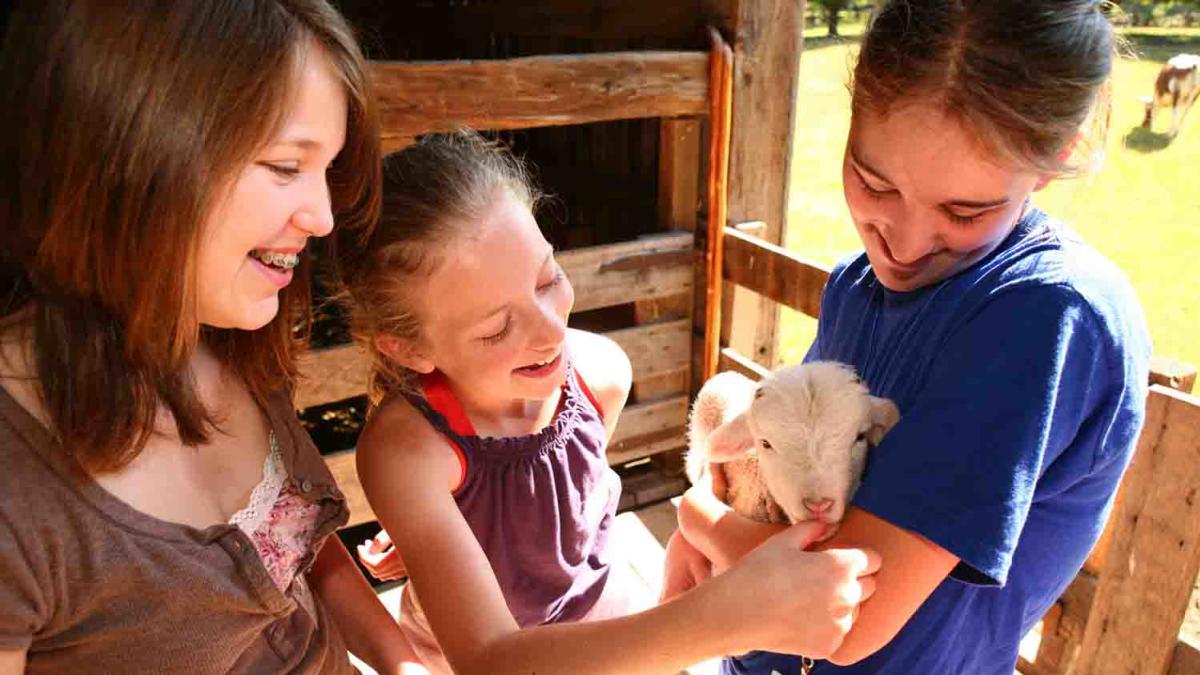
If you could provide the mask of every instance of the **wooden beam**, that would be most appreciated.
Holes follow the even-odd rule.
[[[1195,365],[1186,363],[1172,358],[1156,356],[1151,358],[1150,371],[1150,380],[1151,384],[1157,384],[1186,393],[1192,393],[1197,377],[1197,369]]]
[[[480,2],[391,2],[387,0],[338,0],[338,9],[354,21],[369,36],[365,41],[369,48],[382,39],[391,40],[399,38],[426,40],[443,36],[484,41],[495,36],[567,37],[591,40],[647,40],[685,43],[696,40],[702,27],[696,0],[655,0],[652,11],[647,11],[645,0],[514,0]]]
[[[801,257],[776,245],[739,231],[735,228],[726,227],[725,232],[725,255],[724,278],[729,281],[814,318],[818,316],[823,289],[828,280],[830,272],[829,268]]]
[[[646,236],[630,242],[573,249],[559,253],[557,259],[571,281],[576,293],[575,311],[582,311],[658,297],[690,293],[692,288],[693,234],[684,232]]]
[[[1126,478],[1110,547],[1079,652],[1078,673],[1166,673],[1176,648],[1177,636],[1200,565],[1200,500],[1197,489],[1200,479],[1200,399],[1155,385],[1148,396],[1145,426]]]
[[[664,119],[659,123],[658,186],[659,227],[663,230],[677,230],[694,231],[697,225],[700,195],[701,133],[699,120],[692,118]]]
[[[299,409],[329,403],[364,394],[371,361],[358,345],[350,344],[307,352],[301,362],[302,381],[295,394],[295,407]],[[686,318],[606,332],[602,333],[616,341],[629,356],[634,369],[635,382],[678,373],[689,366],[691,339],[690,323]]]
[[[1150,362],[1149,383],[1159,385],[1185,393],[1191,393],[1195,380],[1196,368],[1190,364],[1166,357],[1152,357]],[[1116,498],[1112,514],[1099,540],[1085,561],[1083,571],[1098,576],[1106,564],[1107,551],[1111,545],[1115,523],[1115,514],[1119,512],[1124,495],[1124,480]]]
[[[365,352],[355,343],[328,348],[308,350],[299,357],[298,366],[301,377],[294,395],[294,407],[298,410],[365,394],[372,363]]]
[[[804,2],[800,0],[741,0],[733,10],[734,30],[733,120],[730,150],[728,216],[730,222],[764,221],[766,226],[760,236],[770,243],[781,244],[785,241],[795,120],[804,10]],[[764,299],[736,289],[732,296],[725,344],[769,367],[776,365],[778,306]]]
[[[731,371],[738,372],[755,381],[763,379],[770,374],[770,370],[730,348],[724,348],[721,352],[721,357],[718,367],[718,371]]]
[[[690,363],[691,332],[690,319],[679,319],[660,323],[655,323],[607,332],[605,335],[617,342],[629,357],[633,368],[634,381],[643,380],[677,372],[688,367]]]
[[[618,426],[609,444],[610,457],[614,450],[619,451],[639,442],[646,437],[670,431],[680,430],[686,426],[689,403],[687,395],[663,400],[629,406],[622,412]]]
[[[1181,636],[1176,646],[1167,675],[1194,675],[1200,672],[1200,644],[1195,636]]]
[[[366,498],[357,474],[355,458],[355,450],[351,449],[324,456],[326,464],[333,476],[339,488],[345,496],[350,510],[350,518],[345,527],[349,527],[376,520],[375,516]]]
[[[478,129],[499,130],[578,124],[623,119],[702,115],[706,110],[708,87],[705,52],[653,52],[649,51],[527,57],[498,60],[372,63],[385,146],[422,133],[450,130],[465,125]]]

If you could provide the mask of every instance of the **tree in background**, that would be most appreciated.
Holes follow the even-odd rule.
[[[839,36],[838,29],[839,13],[850,5],[850,0],[814,0],[813,4],[820,8],[821,14],[828,28],[828,32],[829,36]]]

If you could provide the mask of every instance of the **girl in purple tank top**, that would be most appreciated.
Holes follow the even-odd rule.
[[[620,480],[607,464],[605,449],[627,397],[632,377],[628,357],[608,338],[566,328],[575,294],[531,214],[536,197],[517,160],[472,132],[427,137],[384,160],[384,215],[373,232],[341,232],[337,244],[355,335],[375,359],[370,388],[372,411],[358,444],[358,470],[365,492],[396,547],[388,555],[376,556],[378,541],[359,549],[364,561],[382,577],[402,566],[410,578],[402,600],[401,628],[432,672],[490,672],[670,672],[730,649],[723,644],[777,638],[779,627],[727,626],[728,610],[753,608],[756,618],[788,604],[789,643],[820,644],[843,631],[852,607],[843,601],[820,604],[802,624],[795,617],[800,598],[775,599],[780,584],[799,586],[798,580],[817,582],[792,595],[852,599],[870,586],[857,580],[875,564],[860,555],[857,563],[805,565],[820,555],[796,551],[800,534],[774,547],[791,557],[774,561],[764,554],[759,574],[731,573],[674,602],[636,616],[604,621],[634,611],[624,578],[613,564],[608,538],[620,492]]]

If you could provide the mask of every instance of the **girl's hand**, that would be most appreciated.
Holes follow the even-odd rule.
[[[390,581],[400,579],[407,576],[407,570],[398,552],[392,544],[390,536],[385,530],[381,530],[374,538],[363,542],[357,546],[357,551],[360,561],[375,578],[381,581]]]
[[[663,586],[660,596],[659,603],[664,602],[688,590],[712,575],[712,566],[709,560],[686,540],[680,531],[676,530],[670,538],[666,547],[666,557],[664,563]]]
[[[874,593],[875,577],[881,562],[879,555],[870,549],[838,549],[815,552],[803,550],[826,534],[826,524],[805,521],[773,536],[724,574],[714,578],[707,586],[723,585],[721,594],[728,605],[722,614],[730,627],[745,631],[739,640],[745,651],[760,649],[805,655],[817,659],[829,656],[840,646],[857,616],[859,605]]]

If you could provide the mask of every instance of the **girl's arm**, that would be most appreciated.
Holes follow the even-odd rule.
[[[868,546],[879,552],[889,563],[877,576],[877,591],[870,601],[863,604],[853,629],[829,660],[838,665],[852,664],[874,653],[890,642],[917,610],[960,561],[955,555],[920,535],[892,524],[860,508],[850,507],[835,536],[815,547],[821,549]]]
[[[957,564],[957,557],[921,536],[892,524],[856,507],[850,507],[834,537],[813,547],[818,550],[867,547],[878,552],[887,563],[877,575],[876,592],[869,601],[864,603],[852,630],[829,660],[838,665],[854,663],[876,652],[891,640]],[[741,516],[717,499],[709,485],[701,484],[690,489],[681,501],[678,513],[680,528],[689,542],[708,557],[718,569],[732,564],[765,541],[783,526],[760,523]]]
[[[315,593],[319,595],[339,629],[350,651],[361,658],[379,673],[401,673],[408,675],[427,673],[393,618],[380,602],[356,566],[337,535],[330,535],[318,555],[308,577]]]
[[[19,650],[0,650],[0,675],[20,675],[25,672],[25,668],[27,657],[27,649]]]
[[[376,513],[402,553],[418,598],[450,664],[459,673],[670,673],[707,658],[759,648],[824,655],[836,648],[850,623],[855,604],[873,590],[869,576],[879,563],[874,555],[860,550],[807,554],[800,551],[815,535],[815,529],[794,528],[766,545],[727,574],[648,612],[606,621],[552,625],[520,630],[508,609],[492,568],[449,493],[457,469],[444,441],[406,401],[397,400],[376,414],[360,439],[358,455],[360,479]]]
[[[788,528],[784,525],[763,523],[739,515],[714,495],[714,488],[709,481],[701,481],[688,490],[679,504],[677,515],[680,531],[690,544],[712,562],[715,573],[728,568],[773,535]]]

